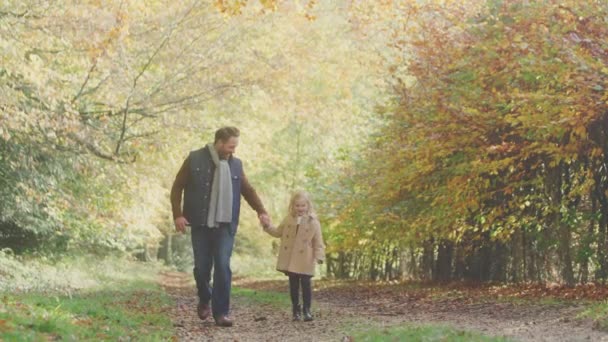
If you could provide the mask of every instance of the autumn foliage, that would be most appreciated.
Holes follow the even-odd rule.
[[[490,1],[471,6],[451,3],[403,6],[399,24],[392,32],[393,45],[401,55],[393,65],[394,103],[380,110],[387,122],[371,142],[364,161],[351,166],[357,180],[342,183],[353,195],[341,208],[335,229],[336,274],[375,278],[410,277],[440,280],[463,279],[511,281],[562,281],[567,284],[606,279],[608,270],[607,242],[608,174],[606,170],[608,122],[608,43],[607,6],[604,2],[552,1]]]

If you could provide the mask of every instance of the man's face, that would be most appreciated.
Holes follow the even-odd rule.
[[[231,137],[225,142],[224,142],[220,140],[217,142],[216,147],[218,154],[221,159],[226,159],[235,152],[236,148],[237,147],[239,142],[239,138],[237,137]]]

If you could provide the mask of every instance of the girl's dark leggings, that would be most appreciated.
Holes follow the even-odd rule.
[[[292,305],[296,306],[299,305],[299,292],[300,284],[302,289],[303,305],[304,309],[310,309],[311,305],[312,292],[311,287],[311,280],[312,276],[293,273],[288,273],[289,279],[290,293]]]

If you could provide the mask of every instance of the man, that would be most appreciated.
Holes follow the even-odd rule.
[[[240,132],[236,127],[224,127],[216,131],[214,143],[190,153],[179,170],[171,190],[171,201],[175,227],[178,232],[183,233],[187,225],[191,225],[191,232],[194,261],[194,275],[198,292],[199,301],[197,312],[200,319],[205,320],[212,314],[216,325],[228,327],[234,323],[228,316],[231,286],[231,278],[230,259],[239,220],[241,194],[257,213],[262,224],[267,224],[270,220],[259,197],[244,175],[241,160],[233,156],[238,144]],[[210,286],[210,276],[213,267],[213,290]],[[183,212],[181,208],[182,193],[184,199]]]

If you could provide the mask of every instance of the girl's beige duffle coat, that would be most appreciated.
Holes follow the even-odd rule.
[[[276,269],[282,272],[289,272],[307,275],[314,275],[315,266],[317,262],[325,259],[324,246],[319,220],[313,215],[307,215],[303,216],[300,225],[297,224],[297,217],[288,215],[277,228],[270,226],[265,228],[266,232],[275,237],[281,237],[280,247]]]

